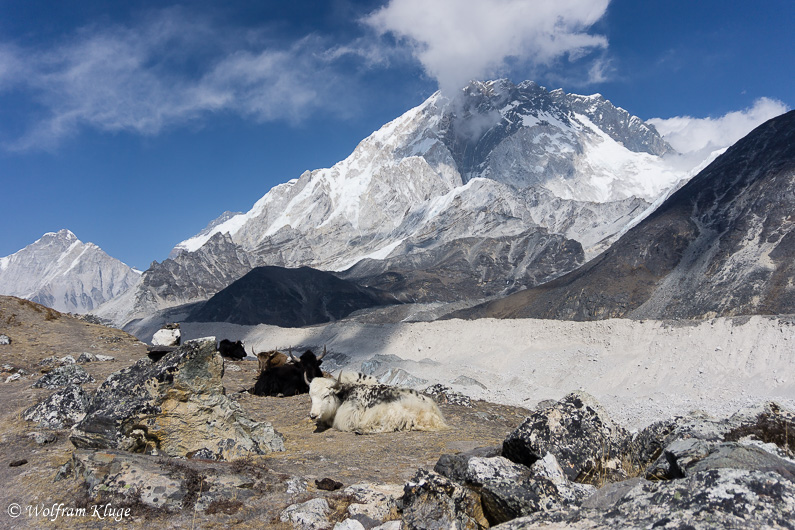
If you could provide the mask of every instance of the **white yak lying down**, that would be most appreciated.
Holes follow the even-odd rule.
[[[310,381],[310,391],[311,405],[310,418],[323,425],[342,431],[366,434],[411,430],[422,431],[437,431],[449,428],[444,419],[436,403],[429,397],[412,390],[384,385],[346,384],[328,377],[319,377]]]

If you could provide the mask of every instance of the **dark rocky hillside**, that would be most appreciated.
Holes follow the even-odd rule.
[[[425,250],[422,242],[405,243],[398,248],[397,256],[381,260],[365,259],[340,275],[357,283],[390,292],[403,302],[430,302],[441,301],[452,302],[464,299],[476,299],[512,292],[542,283],[574,268],[584,261],[582,246],[578,242],[539,228],[533,228],[519,235],[496,238],[462,238]]]
[[[273,266],[257,267],[215,295],[190,314],[187,321],[202,322],[226,322],[244,325],[269,324],[285,327],[297,327],[322,323],[340,319],[360,309],[397,303],[393,297],[377,290],[361,287],[352,282],[341,279],[330,273],[306,267],[291,269]]]
[[[650,216],[627,233],[608,250],[580,268],[551,282],[453,315],[457,317],[538,318],[585,320],[624,317],[649,318],[704,318],[752,314],[789,314],[795,311],[795,112],[790,112],[765,123],[736,144],[671,197]]]

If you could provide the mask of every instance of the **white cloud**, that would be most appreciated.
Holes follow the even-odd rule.
[[[337,77],[328,65],[335,58],[323,56],[324,43],[316,38],[307,38],[287,46],[268,46],[266,38],[252,39],[250,35],[239,39],[215,28],[209,21],[189,16],[184,10],[172,9],[159,12],[134,25],[84,29],[59,46],[43,50],[21,49],[10,45],[0,46],[0,90],[21,89],[41,108],[37,121],[30,124],[26,135],[5,146],[13,150],[54,147],[64,138],[86,127],[112,132],[127,131],[148,135],[157,134],[167,127],[199,120],[214,112],[232,112],[260,121],[278,120],[297,121],[331,100]],[[19,75],[20,65],[24,65],[26,75]]]
[[[607,48],[605,36],[588,34],[587,30],[605,14],[609,0],[405,0],[390,0],[386,6],[366,17],[364,22],[383,35],[389,33],[408,43],[428,74],[436,79],[442,91],[450,95],[472,80],[496,76],[507,71],[510,63],[519,62],[534,67],[542,65],[549,66],[566,55],[570,61],[577,61],[594,50]],[[603,79],[604,69],[597,67],[591,74],[596,79]]]
[[[695,118],[687,116],[664,119],[658,118],[646,120],[655,126],[658,131],[669,144],[680,153],[698,153],[705,154],[732,145],[762,123],[787,111],[787,106],[781,101],[763,97],[756,100],[751,107],[740,111],[730,112],[720,118]]]

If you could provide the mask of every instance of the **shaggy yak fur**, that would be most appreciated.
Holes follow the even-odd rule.
[[[359,372],[345,372],[341,371],[337,379],[342,384],[353,384],[376,385],[380,385],[379,381],[375,377]]]
[[[329,377],[319,377],[311,380],[309,393],[311,400],[310,418],[314,420],[320,425],[331,427],[338,430],[366,434],[411,430],[422,431],[437,431],[449,428],[446,423],[437,405],[432,399],[413,390],[383,385],[363,385],[345,384]]]

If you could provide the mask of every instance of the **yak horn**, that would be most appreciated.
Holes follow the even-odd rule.
[[[306,371],[304,371],[303,374],[304,381],[306,382],[307,386],[310,386],[311,384],[310,380],[308,379]]]
[[[290,347],[288,351],[290,357],[295,363],[299,363],[300,361],[299,359],[295,357],[292,353],[292,347]]]
[[[326,347],[324,344],[324,349],[322,354],[318,357],[317,358],[318,361],[322,360],[326,354],[327,352]]]

